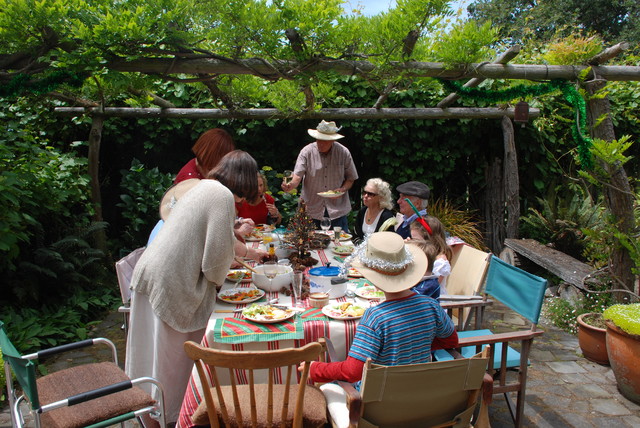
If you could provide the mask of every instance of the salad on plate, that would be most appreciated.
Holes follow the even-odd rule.
[[[342,303],[336,303],[327,305],[322,308],[323,314],[331,318],[342,320],[358,319],[361,318],[365,311],[365,308],[354,304],[350,302],[344,302]]]
[[[263,305],[253,304],[242,311],[243,317],[252,321],[260,323],[274,323],[286,320],[294,316],[295,315],[295,311],[291,309],[284,309],[280,307],[276,307],[271,305]]]
[[[385,296],[384,292],[380,290],[374,286],[365,286],[356,288],[355,293],[359,297],[367,299],[377,299],[384,298]]]

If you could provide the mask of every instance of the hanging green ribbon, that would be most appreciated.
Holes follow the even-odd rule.
[[[442,79],[438,79],[448,91],[457,93],[462,97],[483,101],[494,104],[524,98],[528,96],[534,97],[560,90],[565,99],[576,111],[576,120],[572,128],[572,136],[577,145],[578,157],[581,164],[585,169],[590,169],[593,165],[590,150],[592,142],[586,131],[586,104],[584,99],[573,85],[563,80],[553,80],[549,82],[536,85],[529,85],[519,84],[500,90],[489,90],[472,87],[464,87],[461,82]]]

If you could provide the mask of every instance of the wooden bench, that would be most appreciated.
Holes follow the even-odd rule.
[[[574,258],[564,253],[544,245],[537,241],[532,239],[505,239],[504,243],[506,247],[500,255],[501,259],[509,263],[514,264],[513,252],[518,254],[530,260],[565,281],[583,290],[589,289],[584,284],[593,284],[598,283],[596,279],[591,276],[596,272],[593,267]]]

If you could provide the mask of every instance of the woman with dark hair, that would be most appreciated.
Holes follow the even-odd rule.
[[[226,155],[211,172],[208,179],[204,179],[182,196],[156,237],[140,258],[132,275],[131,318],[126,354],[126,371],[131,377],[153,376],[165,386],[165,400],[168,422],[176,421],[193,363],[183,351],[183,343],[188,340],[201,341],[216,299],[216,287],[222,285],[234,256],[234,236],[235,204],[246,197],[255,198],[258,192],[256,179],[257,163],[248,153],[236,150]]]
[[[206,131],[200,136],[192,148],[192,150],[196,157],[190,160],[179,172],[174,180],[174,184],[178,183],[187,179],[195,178],[200,179],[207,177],[209,173],[227,153],[235,150],[235,144],[231,135],[224,130],[219,128],[214,128]]]

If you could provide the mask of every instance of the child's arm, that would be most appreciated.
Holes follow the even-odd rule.
[[[310,377],[313,382],[330,382],[336,380],[346,381],[352,383],[361,380],[364,362],[355,358],[348,356],[345,361],[326,363],[314,361],[311,363],[310,370]],[[304,362],[299,366],[299,371],[302,370]]]

